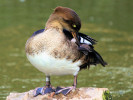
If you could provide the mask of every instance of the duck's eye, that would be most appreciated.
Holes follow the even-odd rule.
[[[74,24],[72,25],[74,29],[75,28],[78,27]]]

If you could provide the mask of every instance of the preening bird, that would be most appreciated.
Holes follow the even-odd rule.
[[[46,75],[46,86],[38,88],[36,88],[34,92],[34,96],[36,96],[40,94],[44,94],[52,92],[55,92],[55,94],[62,93],[65,95],[69,93],[71,90],[76,88],[77,84],[77,76],[79,71],[88,67],[89,69],[90,65],[93,65],[100,64],[105,67],[106,63],[102,58],[99,53],[95,51],[93,45],[97,42],[94,39],[84,34],[79,32],[79,31],[81,27],[81,21],[79,17],[74,10],[73,10],[69,8],[59,6],[55,8],[53,12],[50,16],[46,24],[45,29],[42,29],[33,33],[33,35],[27,40],[25,48],[27,57],[31,64]],[[62,87],[58,87],[55,89],[53,89],[50,80],[50,76],[52,75],[73,75],[74,77],[74,82],[72,86],[63,88]]]

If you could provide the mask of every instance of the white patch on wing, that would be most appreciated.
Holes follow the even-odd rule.
[[[84,44],[92,45],[92,43],[85,39],[81,37],[80,38],[80,43],[86,43]]]
[[[65,59],[57,59],[48,54],[44,52],[38,54],[32,55],[27,54],[27,57],[28,59],[34,67],[35,67],[40,71],[46,74],[47,75],[77,75],[79,70],[80,70],[79,66],[81,65],[81,62],[79,61],[73,63],[71,60],[68,60],[64,58]]]
[[[81,37],[80,38],[80,43],[84,43],[90,45],[92,45],[92,43],[85,39]],[[73,38],[72,37],[71,42],[75,43],[77,41],[75,40],[77,39]]]

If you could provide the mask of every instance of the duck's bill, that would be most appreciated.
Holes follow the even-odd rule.
[[[71,32],[73,37],[76,39],[76,43],[79,47],[80,44],[78,34],[77,32]]]

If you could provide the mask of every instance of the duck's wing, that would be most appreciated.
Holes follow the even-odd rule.
[[[92,65],[100,64],[104,66],[107,64],[103,59],[100,54],[96,51],[94,49],[93,45],[96,44],[97,41],[94,39],[85,34],[78,32],[78,36],[80,44],[78,48],[79,51],[83,53],[86,57],[85,62],[87,62],[79,67],[82,68],[87,68],[87,66]],[[72,32],[67,31],[69,30],[63,29],[63,31],[66,37],[71,41],[73,41],[74,38],[73,37],[71,33]]]
[[[36,31],[31,35],[34,36],[35,36],[43,32],[45,29],[41,29],[37,31]]]
[[[79,49],[79,51],[83,52],[85,54],[87,63],[86,65],[92,65],[101,64],[103,66],[107,65],[107,64],[103,59],[100,54],[96,51],[94,49],[93,45],[96,44],[97,41],[94,39],[82,33],[79,33],[79,37],[80,45],[78,49]]]
[[[93,45],[96,44],[97,41],[94,39],[85,34],[79,32],[78,35],[79,35],[79,39],[80,43],[85,43],[89,45],[89,44]]]
[[[87,65],[93,65],[102,64],[100,65],[104,66],[108,64],[106,63],[98,52],[93,49],[95,48],[91,45],[84,44],[80,44],[79,49],[78,47],[79,51],[80,51],[84,53],[86,57],[85,61],[86,60],[87,61]]]

